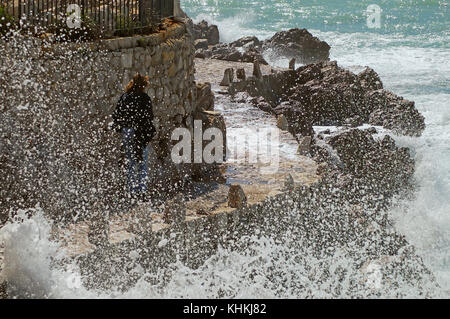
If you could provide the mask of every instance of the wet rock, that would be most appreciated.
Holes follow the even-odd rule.
[[[283,114],[287,120],[289,124],[289,132],[294,136],[300,135],[301,136],[313,136],[314,134],[313,127],[311,119],[308,114],[296,105],[289,102],[284,102],[274,109],[275,113],[279,116]]]
[[[236,50],[234,51],[232,51],[229,53],[224,57],[221,59],[223,60],[235,62],[238,62],[242,60],[242,53]]]
[[[206,39],[208,44],[211,45],[215,45],[219,43],[219,39],[220,37],[218,27],[215,25],[209,25],[207,21],[204,20],[199,23],[192,26],[193,30],[194,40],[202,39]]]
[[[221,143],[223,147],[221,149],[222,155],[218,154],[215,157],[213,163],[207,163],[203,160],[202,163],[195,163],[191,164],[193,181],[198,182],[212,182],[225,183],[224,172],[222,165],[226,158],[226,125],[224,117],[220,112],[200,110],[195,112],[193,118],[194,120],[200,120],[202,125],[202,131],[204,132],[210,128],[218,128],[222,134],[223,143]],[[207,145],[212,141],[208,140],[203,140],[202,149],[204,150]],[[214,139],[219,138],[219,136],[215,136]],[[216,155],[215,150],[212,155]]]
[[[241,68],[237,69],[236,75],[238,80],[246,80],[245,68],[244,70],[244,68]]]
[[[304,156],[310,154],[311,148],[311,144],[312,140],[311,136],[304,136],[306,137],[301,137],[299,140],[299,145],[297,150],[297,154]]]
[[[291,174],[288,174],[285,179],[284,186],[284,190],[293,190],[295,183],[293,178]]]
[[[199,40],[195,40],[194,45],[196,50],[202,49],[207,50],[208,48],[208,40],[206,39],[197,39]]]
[[[253,75],[254,77],[260,79],[258,78],[262,78],[262,74],[259,61],[254,61],[253,64]]]
[[[277,123],[277,127],[282,130],[287,131],[288,131],[289,127],[289,124],[286,118],[283,114],[281,114],[278,116]]]
[[[248,46],[249,44],[253,46],[253,47],[257,47],[261,45],[261,42],[257,37],[253,36],[248,36],[239,39],[231,43],[231,46],[234,47],[239,47]]]
[[[247,198],[241,186],[237,184],[233,184],[235,185],[231,185],[229,190],[228,197],[228,203],[229,207],[236,208],[243,208],[247,206]]]
[[[265,40],[263,47],[265,50],[270,49],[277,54],[290,58],[294,58],[303,63],[312,63],[329,59],[330,46],[326,42],[322,41],[315,37],[305,29],[300,29],[296,28],[285,31],[278,32],[269,40]]]
[[[164,210],[163,219],[165,223],[170,224],[179,225],[185,221],[186,217],[186,208],[184,200],[182,194],[177,194],[174,198],[166,201]]]
[[[425,128],[425,122],[423,117],[416,108],[414,102],[406,100],[401,97],[397,96],[391,92],[383,90],[378,90],[376,91],[372,91],[367,94],[367,102],[372,111],[369,116],[368,123],[372,125],[382,126],[393,131],[398,134],[414,136],[420,136]]]
[[[253,98],[252,98],[245,92],[238,92],[238,93],[230,97],[233,102],[242,103],[253,103]]]
[[[222,86],[228,86],[233,82],[234,76],[234,69],[232,68],[228,68],[224,71],[224,75],[222,80],[220,84]]]
[[[375,140],[370,133],[365,130],[351,129],[346,131],[337,133],[328,139],[327,143],[335,150],[341,164],[340,169],[343,174],[351,174],[353,178],[365,181],[364,184],[369,185],[373,192],[379,192],[389,196],[398,191],[405,189],[410,184],[414,171],[414,162],[411,158],[408,149],[397,147],[394,140],[387,135],[380,141]]]
[[[198,58],[203,59],[207,58],[207,55],[204,50],[197,50],[195,53],[195,58]]]
[[[241,62],[245,62],[252,63],[256,61],[263,65],[268,65],[268,62],[265,60],[260,52],[253,48],[249,48],[248,50],[243,53],[240,60]]]
[[[295,70],[295,66],[296,60],[297,59],[293,58],[289,61],[289,69],[294,70]]]
[[[338,126],[347,125],[354,127],[367,123],[388,128],[399,134],[416,136],[421,134],[425,127],[424,118],[415,107],[414,103],[383,89],[378,89],[382,84],[379,78],[373,70],[368,68],[358,75],[339,67],[336,62],[321,62],[300,67],[294,71],[290,70],[264,76],[264,81],[255,82],[248,79],[248,83],[243,83],[238,87],[234,87],[237,91],[243,90],[254,96],[261,96],[272,105],[278,115],[284,113],[291,127],[295,127],[295,122],[299,120],[301,129],[295,131],[299,133],[303,130],[309,130],[308,126],[317,125],[327,126],[332,125]]]
[[[211,84],[207,82],[208,83],[197,83],[196,86],[196,98],[197,108],[204,110],[214,110],[214,94],[211,89]]]
[[[361,86],[369,90],[375,90],[382,89],[383,85],[381,80],[377,73],[372,69],[368,67],[366,67],[364,71],[360,72],[357,76],[359,81],[360,81]]]
[[[218,25],[210,25],[208,28],[207,32],[207,36],[208,44],[210,45],[214,45],[219,43],[220,37],[219,30],[217,26]]]
[[[213,127],[213,128],[217,128],[221,131],[223,140],[223,161],[227,160],[226,159],[226,141],[227,131],[225,119],[223,115],[219,112],[205,111],[201,112],[206,115],[207,121],[207,123],[205,127],[204,125],[204,130],[206,130]],[[210,141],[206,141],[204,142],[208,142]]]
[[[251,103],[256,107],[257,107],[263,111],[271,113],[275,113],[274,112],[270,103],[269,103],[262,97],[255,97],[251,99]]]
[[[244,47],[243,49],[239,49],[229,44],[221,43],[214,46],[210,49],[208,54],[214,59],[236,62],[243,62],[252,63],[257,60],[259,63],[264,65],[268,65],[267,61],[263,57],[261,52],[257,49],[253,47]],[[207,55],[204,51],[203,55]]]

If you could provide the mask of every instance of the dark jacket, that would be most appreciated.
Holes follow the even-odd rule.
[[[113,126],[116,131],[121,132],[123,128],[134,128],[135,132],[135,152],[138,159],[142,159],[142,150],[150,142],[156,131],[153,125],[153,118],[154,118],[151,99],[147,94],[143,93],[131,92],[133,93],[125,93],[120,97],[115,110],[112,116],[113,118]]]

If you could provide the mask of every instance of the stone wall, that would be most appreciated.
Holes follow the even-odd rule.
[[[196,90],[194,80],[193,40],[184,23],[172,21],[166,30],[153,35],[104,40],[90,43],[54,43],[50,35],[42,39],[18,36],[7,41],[0,39],[0,123],[0,182],[3,186],[0,190],[0,221],[4,222],[10,209],[27,208],[39,205],[48,213],[62,219],[89,215],[93,213],[108,214],[125,209],[126,180],[121,153],[121,137],[111,129],[112,115],[123,89],[136,71],[150,76],[150,86],[148,90],[154,104],[155,123],[158,133],[152,142],[152,169],[149,183],[157,189],[162,185],[170,186],[190,176],[185,167],[175,167],[170,160],[170,134],[174,127],[193,127],[193,114],[196,107]]]

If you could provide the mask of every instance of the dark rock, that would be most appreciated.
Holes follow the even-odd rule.
[[[256,49],[250,48],[242,54],[241,61],[242,62],[254,63],[256,61],[264,65],[268,65],[268,63],[263,57],[260,52],[259,53]]]
[[[257,37],[253,36],[248,36],[239,39],[231,43],[231,46],[234,47],[241,47],[245,46],[249,44],[253,45],[253,47],[257,47],[261,45],[261,43],[259,39]]]
[[[382,89],[383,85],[381,80],[377,73],[372,69],[368,67],[366,67],[364,71],[360,72],[357,76],[361,86],[366,89],[371,90],[375,90]]]
[[[271,106],[268,111],[274,110],[277,115],[284,114],[295,134],[301,134],[305,136],[311,136],[312,125],[332,125],[339,126],[346,125],[354,127],[367,123],[393,130],[396,134],[419,136],[425,128],[424,118],[415,107],[414,103],[381,88],[382,83],[378,75],[371,69],[367,68],[357,75],[343,68],[339,67],[335,61],[321,62],[300,67],[296,70],[288,70],[259,77],[258,69],[255,76],[231,85],[228,91],[232,94],[245,91],[254,97],[263,97]],[[294,122],[300,120],[300,124]]]
[[[224,60],[228,61],[237,62],[241,61],[242,57],[242,53],[236,50],[237,51],[233,51],[226,55],[223,59]]]
[[[311,63],[330,59],[329,58],[330,47],[326,42],[322,41],[315,37],[305,29],[300,29],[297,28],[286,31],[277,32],[270,40],[266,40],[264,44],[264,49],[271,49],[277,54],[290,58],[294,58],[303,63]]]
[[[351,174],[354,178],[362,180],[375,191],[389,195],[402,190],[409,185],[414,172],[414,162],[410,157],[408,149],[404,148],[398,148],[392,138],[386,135],[382,141],[377,141],[365,130],[351,129],[336,134],[328,140],[328,144],[334,149],[342,165],[341,172],[345,174]]]
[[[215,25],[208,25],[207,21],[204,20],[199,23],[192,26],[192,30],[194,38],[194,40],[202,39],[206,39],[207,40],[207,44],[211,45],[215,45],[219,43],[219,39],[220,37],[218,27]]]
[[[228,86],[233,82],[234,76],[234,69],[232,68],[229,68],[225,69],[223,78],[220,84],[222,86]]]
[[[193,114],[193,120],[200,120],[202,124],[202,131],[204,132],[211,128],[216,128],[221,131],[223,140],[222,157],[216,159],[218,160],[210,164],[205,162],[192,164],[193,176],[193,180],[197,182],[214,182],[223,183],[227,180],[223,177],[223,172],[221,168],[221,162],[225,161],[227,152],[226,146],[227,142],[226,135],[227,137],[226,125],[224,117],[220,112],[212,111],[199,110]],[[204,149],[211,142],[208,140],[203,140],[202,149]]]
[[[274,111],[272,108],[271,104],[266,101],[263,97],[254,97],[256,98],[252,98],[252,104],[257,107],[263,111],[271,113],[274,113]]]
[[[311,144],[312,140],[311,136],[306,136],[299,139],[299,144],[297,152],[297,154],[304,156],[309,155],[311,150]]]
[[[415,107],[415,103],[404,99],[388,91],[382,90],[378,90],[368,93],[367,98],[367,102],[372,110],[369,117],[368,123],[372,125],[382,126],[385,128],[390,129],[399,134],[415,136],[420,136],[425,128],[425,123],[424,118]]]
[[[257,93],[274,103],[279,104],[284,101],[289,101],[290,108],[295,108],[297,113],[311,121],[312,125],[342,125],[359,126],[365,123],[382,126],[403,135],[420,135],[425,126],[423,117],[414,106],[414,102],[408,101],[390,92],[379,88],[382,84],[379,78],[373,70],[367,69],[357,75],[345,69],[338,67],[336,62],[322,62],[298,68],[296,71],[287,71],[279,73],[273,80],[267,79]],[[288,121],[294,120],[296,117],[287,116]],[[281,83],[284,90],[280,92],[279,88]],[[278,101],[273,96],[275,91]]]
[[[288,102],[284,102],[274,109],[275,114],[279,115],[283,114],[286,118],[289,124],[289,129],[290,133],[294,136],[300,135],[305,136],[313,136],[314,134],[312,123],[311,119],[304,113],[302,109]]]
[[[289,61],[289,69],[294,70],[295,70],[295,66],[296,60],[297,59],[293,58]]]
[[[197,107],[198,109],[207,110],[214,110],[214,94],[211,89],[211,84],[207,82],[208,83],[200,83],[196,84],[196,99]]]
[[[262,78],[262,74],[260,66],[259,61],[254,61],[253,64],[253,76],[256,78]]]
[[[199,40],[195,40],[194,45],[196,50],[203,49],[208,49],[208,40],[206,39],[197,39]]]
[[[295,182],[291,174],[288,174],[285,179],[284,188],[284,190],[293,190],[295,186]]]
[[[277,123],[277,127],[282,130],[287,131],[288,131],[289,127],[289,124],[286,118],[283,114],[281,114],[278,116]]]
[[[197,50],[195,53],[195,58],[199,58],[204,59],[206,58],[206,54],[205,54],[204,50]]]
[[[243,62],[252,63],[257,60],[260,64],[268,65],[267,61],[263,57],[260,51],[253,47],[248,47],[243,53],[234,46],[227,44],[220,44],[216,45],[211,48],[211,57],[214,59],[229,61],[236,62]]]
[[[245,68],[244,70],[244,68],[241,68],[237,69],[236,75],[238,80],[246,80]]]
[[[214,45],[219,43],[220,37],[218,27],[215,25],[210,25],[208,28],[207,34],[207,38],[209,45]]]
[[[241,186],[237,184],[233,184],[235,185],[231,185],[229,190],[228,197],[228,203],[229,207],[236,208],[243,208],[247,206],[247,198]]]

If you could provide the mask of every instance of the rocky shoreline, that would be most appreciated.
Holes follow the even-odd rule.
[[[108,289],[119,286],[123,291],[137,283],[138,277],[128,278],[119,256],[126,260],[131,250],[141,250],[143,255],[135,262],[151,273],[168,272],[167,265],[181,259],[187,266],[197,269],[222,246],[244,254],[252,246],[252,240],[244,241],[238,238],[274,238],[287,245],[296,259],[300,259],[299,252],[322,261],[321,268],[306,273],[318,286],[337,276],[346,283],[326,290],[327,296],[378,297],[407,297],[413,289],[413,296],[434,297],[439,288],[432,274],[410,244],[395,229],[388,214],[394,197],[411,191],[415,164],[407,148],[398,147],[390,133],[419,137],[425,128],[424,119],[412,103],[384,89],[381,79],[374,70],[367,68],[356,74],[338,66],[337,62],[329,60],[329,45],[312,36],[307,30],[294,29],[277,33],[271,40],[261,41],[254,37],[247,37],[229,44],[219,43],[219,29],[202,21],[199,25],[191,25],[191,31],[195,36],[197,79],[197,101],[201,110],[195,115],[210,127],[219,124],[225,133],[227,117],[217,113],[216,102],[246,104],[266,113],[281,130],[292,135],[298,146],[298,158],[315,162],[317,178],[303,179],[287,172],[275,178],[285,186],[276,194],[266,193],[249,204],[246,199],[252,195],[246,188],[242,187],[245,199],[245,204],[226,208],[228,186],[232,189],[236,185],[231,178],[236,176],[224,174],[229,183],[218,187],[217,197],[208,202],[204,197],[186,204],[189,210],[196,212],[181,221],[158,215],[158,227],[137,231],[132,239],[118,240],[115,244],[94,248],[91,252],[77,254],[74,258],[83,268],[87,287]],[[272,51],[301,63],[311,63],[296,69],[272,68],[263,57],[267,50]],[[380,272],[382,288],[367,287],[366,283],[374,264]],[[103,264],[116,267],[118,272],[105,274]],[[165,206],[179,207],[183,199],[176,198]],[[274,283],[278,274],[283,279],[282,270],[271,269]],[[351,260],[347,268],[335,265],[341,260]],[[162,254],[159,244],[167,238],[166,249]],[[213,175],[219,173],[219,167],[213,166],[209,172]],[[209,205],[216,205],[212,211],[205,210],[205,202]],[[139,208],[147,215],[151,209],[144,206]],[[302,292],[302,287],[289,288],[296,292]],[[224,75],[212,71],[220,68]],[[135,238],[145,239],[145,244]]]
[[[261,48],[271,45],[286,48],[278,50],[278,55],[291,58],[295,52],[296,58],[311,55],[310,51],[315,50],[319,61],[296,68],[291,65],[289,70],[272,69],[270,74],[263,75],[260,70],[261,58],[249,62],[253,63],[253,75],[246,77],[244,69],[225,70],[224,79],[228,77],[227,73],[245,75],[219,84],[228,87],[227,91],[233,98],[252,105],[275,116],[278,120],[278,127],[291,133],[299,143],[299,154],[310,156],[318,163],[321,175],[330,176],[337,180],[339,185],[363,184],[369,188],[375,197],[382,196],[388,198],[411,187],[411,181],[414,171],[414,160],[410,158],[409,149],[397,147],[389,132],[399,135],[420,136],[425,128],[424,118],[415,107],[414,103],[384,89],[382,81],[376,72],[368,67],[357,74],[338,66],[336,61],[327,61],[329,56],[321,56],[322,50],[329,51],[329,46],[300,28],[277,33],[263,44],[256,37],[246,37],[229,44],[218,44],[219,35],[215,34],[214,42],[209,44],[212,52],[219,45],[230,48],[243,47],[256,48],[261,55],[265,51]],[[217,29],[203,21],[193,27],[196,40],[204,35],[208,38],[208,30]],[[317,135],[314,131],[313,126],[326,126],[339,128],[332,133],[326,128]],[[381,127],[387,132],[381,140],[376,140],[372,137],[378,133],[377,128]],[[207,54],[212,59],[233,61],[233,59]],[[363,124],[371,126],[369,129],[361,130]],[[305,46],[309,42],[317,44]]]

